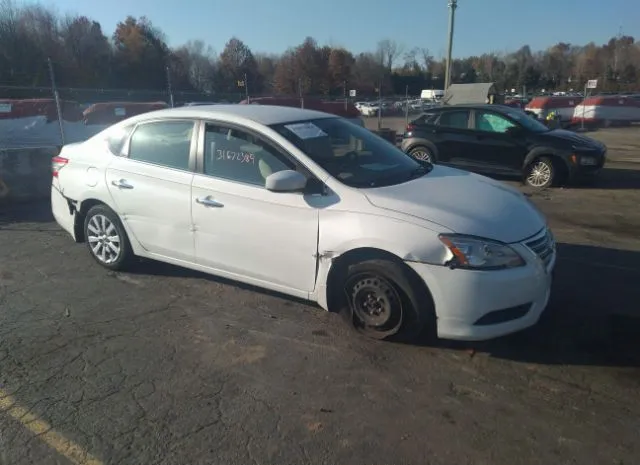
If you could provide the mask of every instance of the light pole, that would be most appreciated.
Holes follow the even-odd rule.
[[[453,39],[454,31],[455,11],[457,7],[457,0],[448,0],[448,6],[450,10],[449,20],[448,41],[448,46],[445,76],[444,90],[447,90],[451,82],[451,67],[452,55]]]

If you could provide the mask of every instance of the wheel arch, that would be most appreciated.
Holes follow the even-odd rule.
[[[332,259],[326,281],[326,300],[329,311],[334,313],[339,311],[341,303],[342,293],[340,292],[341,282],[345,279],[347,270],[351,265],[365,261],[378,259],[391,261],[402,267],[407,273],[412,285],[417,287],[419,294],[428,300],[424,304],[430,304],[432,308],[436,311],[435,304],[432,294],[428,286],[411,267],[406,264],[402,258],[391,252],[379,248],[363,246],[349,250]]]
[[[101,200],[93,198],[89,198],[82,201],[76,211],[74,222],[74,231],[75,237],[77,242],[83,242],[86,240],[84,230],[84,222],[87,214],[91,208],[97,205],[104,205],[110,208],[108,204]]]

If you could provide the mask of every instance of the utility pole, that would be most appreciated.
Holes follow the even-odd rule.
[[[345,112],[346,112],[348,107],[347,88],[347,82],[345,79],[343,82],[343,88],[344,106]]]
[[[65,145],[65,137],[63,117],[59,96],[55,80],[55,75],[52,60],[48,56],[47,61],[50,75],[50,79],[57,112],[61,138],[62,145]]]
[[[409,116],[409,94],[408,90],[410,86],[406,85],[405,90],[405,128],[408,124]]]
[[[247,75],[248,74],[244,73],[244,77],[245,95],[248,105],[250,103],[248,86]]]
[[[454,33],[455,11],[457,7],[457,0],[448,0],[448,6],[450,10],[449,19],[448,42],[448,47],[446,64],[444,90],[446,91],[451,83],[451,65],[452,59],[453,37]]]
[[[623,31],[622,26],[620,26],[618,34],[616,38],[614,49],[614,62],[613,67],[614,73],[616,77],[618,76],[619,56],[619,48],[620,42],[623,36]]]
[[[166,73],[167,85],[169,95],[170,103],[170,107],[174,109],[174,98],[172,90],[171,78],[170,69],[167,65],[165,69]]]
[[[378,123],[377,121],[378,126],[378,130],[380,130],[381,129],[382,121],[381,122],[382,114],[382,92],[383,78],[382,78],[379,84],[378,91]]]
[[[301,109],[304,109],[304,100],[303,93],[302,80],[300,77],[298,80],[298,89],[301,107]]]

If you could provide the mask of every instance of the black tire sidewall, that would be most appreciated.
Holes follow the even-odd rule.
[[[528,167],[525,174],[525,184],[531,188],[540,189],[545,189],[551,187],[555,185],[556,179],[556,170],[555,166],[553,162],[550,158],[546,157],[541,157],[533,161]],[[528,178],[535,164],[540,163],[540,162],[544,163],[549,166],[551,174],[549,181],[545,185],[541,186],[534,186],[528,183]]]
[[[430,304],[430,296],[425,296],[422,288],[410,271],[406,269],[406,265],[385,259],[371,259],[349,266],[345,278],[345,283],[352,276],[363,273],[369,273],[377,275],[384,279],[394,286],[402,301],[403,312],[401,325],[397,332],[383,338],[401,341],[412,341],[423,332],[426,326],[432,325],[435,334],[435,315]],[[349,302],[347,304],[350,318],[356,318]],[[369,328],[364,335],[376,331]]]
[[[85,241],[90,254],[95,261],[105,268],[112,270],[123,270],[130,262],[133,255],[130,243],[125,229],[116,213],[105,205],[95,205],[88,211],[84,221],[84,229]],[[112,263],[107,264],[102,262],[95,256],[87,239],[88,235],[88,225],[91,218],[99,214],[103,215],[109,219],[115,227],[121,240],[121,252],[117,260]]]

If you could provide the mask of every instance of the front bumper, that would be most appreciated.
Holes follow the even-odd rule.
[[[549,300],[556,255],[555,248],[544,261],[524,244],[511,245],[525,258],[527,264],[519,268],[496,271],[478,271],[458,269],[451,269],[445,266],[420,263],[408,263],[426,283],[430,290],[434,301],[437,318],[437,332],[439,338],[472,341],[485,340],[505,335],[525,329],[537,323]]]
[[[578,180],[586,178],[593,178],[599,174],[604,166],[606,159],[606,147],[600,151],[588,152],[582,153],[578,152],[575,156],[575,160],[572,164],[571,169],[571,176],[572,180]],[[580,161],[584,157],[594,159],[596,163],[590,164],[585,164]]]

